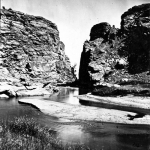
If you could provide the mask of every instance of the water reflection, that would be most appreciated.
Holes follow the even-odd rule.
[[[84,144],[89,147],[97,150],[105,148],[106,149],[110,149],[116,142],[115,135],[105,134],[105,133],[103,134],[99,132],[88,132],[88,131],[84,129],[84,126],[80,125],[74,125],[68,126],[62,126],[58,131],[58,137],[62,140],[63,144],[71,143],[73,144],[77,143]],[[94,129],[92,130],[94,131]]]
[[[136,125],[127,125],[111,123],[91,122],[72,122],[64,121],[64,119],[60,119],[55,117],[49,116],[42,113],[28,105],[18,104],[18,103],[17,99],[0,99],[0,118],[3,119],[8,119],[6,118],[12,119],[17,116],[25,116],[33,118],[40,124],[48,126],[55,135],[61,140],[62,140],[63,144],[70,143],[79,143],[84,144],[94,149],[99,150],[136,150],[146,150],[150,149],[150,126]],[[50,101],[54,101],[72,104],[77,105],[81,105],[78,99],[73,95],[78,95],[78,89],[74,89],[62,88],[59,94],[58,93],[50,97],[34,97],[35,101],[37,99],[42,99]]]
[[[59,102],[67,103],[76,105],[80,105],[79,100],[77,97],[74,96],[77,96],[79,92],[77,91],[80,91],[76,88],[77,89],[69,88],[61,88],[59,93],[57,93],[53,95],[48,98],[43,99],[45,100],[49,100]]]
[[[85,144],[91,148],[93,149],[100,150],[102,149],[105,150],[148,150],[150,143],[150,126],[130,125],[107,123],[82,123],[78,125],[71,125],[73,124],[68,125],[64,125],[60,126],[57,133],[58,133],[58,137],[62,140],[64,144],[68,143],[78,143]]]
[[[118,149],[121,149],[126,150],[124,149],[133,150],[133,149],[140,150],[149,150],[150,146],[150,135],[148,134],[128,134],[130,135],[126,134],[118,134],[120,135],[116,135],[117,140],[119,144],[118,147]]]
[[[38,113],[33,109],[28,106],[27,108],[23,109],[24,106],[23,105],[21,106],[19,105],[17,100],[15,99],[0,99],[0,118],[4,120],[8,118],[11,118],[9,119],[19,116],[25,116],[23,115],[28,114],[28,111],[30,111],[30,115],[33,116]]]
[[[85,141],[84,139],[86,138],[86,134],[84,134],[83,129],[84,128],[80,125],[70,125],[72,126],[68,125],[63,125],[65,126],[60,126],[58,130],[58,134],[59,138],[63,139],[64,144],[67,144],[68,142],[70,143],[74,142],[75,143],[82,143],[82,145]],[[88,137],[90,136],[88,135],[87,135]],[[88,132],[87,134],[89,134]]]

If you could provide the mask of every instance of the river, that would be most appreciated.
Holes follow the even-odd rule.
[[[91,122],[86,121],[78,122],[71,122],[67,120],[63,119],[56,118],[52,116],[45,115],[35,108],[28,105],[18,103],[18,99],[0,99],[0,117],[2,120],[9,119],[13,119],[16,117],[26,116],[30,118],[34,118],[40,124],[48,126],[53,132],[62,142],[64,144],[70,143],[71,144],[75,144],[77,143],[84,144],[95,150],[146,150],[150,149],[150,127],[141,125],[126,125],[113,123]],[[73,96],[78,95],[79,90],[71,88],[61,88],[61,92],[57,93],[50,97],[33,97],[33,99],[42,99],[50,101],[55,101],[63,103],[68,103],[74,105],[81,105],[78,99]],[[90,108],[90,106],[86,106]]]

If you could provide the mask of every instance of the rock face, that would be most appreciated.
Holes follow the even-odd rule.
[[[121,16],[121,28],[117,29],[113,26],[111,27],[108,23],[104,22],[93,26],[91,30],[90,36],[90,40],[85,42],[83,47],[83,51],[81,55],[80,68],[79,73],[79,77],[80,85],[85,86],[93,87],[94,86],[106,84],[113,84],[122,82],[127,81],[131,81],[135,80],[141,82],[150,82],[150,78],[149,74],[150,68],[150,4],[144,4],[139,6],[136,6],[130,9]]]
[[[103,22],[103,23],[98,24],[93,26],[91,30],[90,37],[90,41],[85,41],[82,54],[81,55],[81,60],[80,65],[79,76],[80,84],[85,85],[83,84],[88,84],[89,86],[96,85],[97,85],[105,81],[106,78],[111,74],[112,74],[115,67],[115,65],[120,59],[120,57],[117,52],[117,46],[118,41],[117,39],[118,29],[115,29],[114,25],[112,28],[108,23]]]
[[[60,82],[60,83],[72,81],[74,80],[74,74],[73,74],[69,59],[65,54],[65,45],[60,40],[59,36],[59,32],[56,25],[50,21],[47,20],[41,17],[28,15],[11,9],[6,9],[4,8],[0,10],[1,19],[0,22],[1,26],[0,39],[0,72],[2,73],[1,77],[3,76],[6,81],[7,77],[19,79],[19,80],[28,82],[29,85],[32,82]],[[7,75],[2,74],[4,69]],[[3,80],[3,78],[0,79]]]
[[[121,29],[123,34],[124,32],[124,45],[122,48],[126,53],[126,54],[128,57],[129,67],[128,69],[129,73],[135,74],[136,73],[141,73],[145,71],[150,70],[150,4],[142,4],[144,5],[136,6],[130,9],[121,16],[122,21],[121,22]]]

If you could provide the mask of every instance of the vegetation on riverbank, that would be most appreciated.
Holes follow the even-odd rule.
[[[0,126],[0,149],[3,150],[30,150],[28,149],[33,150],[89,150],[89,148],[85,147],[86,146],[80,144],[72,145],[63,145],[60,140],[59,140],[52,134],[52,130],[51,130],[36,123],[34,119],[32,119],[25,117],[21,117],[19,118],[15,118],[15,120],[13,121],[8,121],[10,120],[5,121],[1,121]]]
[[[125,96],[129,94],[131,94],[135,96],[150,96],[150,84],[148,83],[142,83],[142,81],[140,85],[140,83],[136,84],[134,83],[137,83],[133,81],[133,82],[128,83],[130,84],[124,83],[122,83],[122,85],[118,87],[112,86],[113,87],[103,86],[99,86],[95,87],[95,88],[92,92],[93,95],[104,96]]]

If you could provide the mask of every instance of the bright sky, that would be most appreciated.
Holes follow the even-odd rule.
[[[133,6],[145,3],[150,3],[150,0],[1,0],[1,6],[5,6],[7,8],[11,8],[15,10],[21,11],[28,14],[42,16],[47,19],[57,24],[58,29],[60,32],[60,37],[61,41],[63,41],[65,45],[65,51],[68,56],[69,56],[72,65],[76,63],[79,67],[80,60],[80,56],[83,48],[83,44],[86,39],[89,39],[90,30],[92,26],[98,23],[103,22],[107,22],[118,27],[120,27],[120,22],[121,14],[122,14],[126,11]]]

